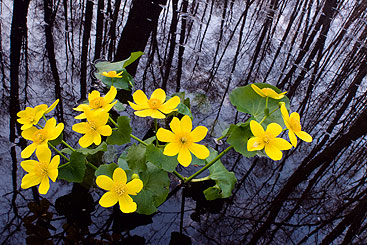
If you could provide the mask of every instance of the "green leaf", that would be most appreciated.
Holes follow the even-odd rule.
[[[188,115],[192,120],[192,115],[191,110],[185,105],[186,104],[180,103],[177,108],[177,112],[184,115]]]
[[[151,162],[152,163],[159,168],[165,170],[169,172],[173,172],[178,164],[177,157],[175,156],[168,156],[164,155],[162,149],[160,149],[156,147],[152,144],[151,144],[146,147],[146,155],[147,161]]]
[[[117,120],[118,128],[117,130],[113,130],[112,134],[106,138],[108,139],[106,140],[108,144],[113,144],[120,145],[125,144],[130,142],[130,135],[132,131],[132,129],[130,126],[130,118],[126,116],[120,116]]]
[[[251,114],[255,120],[259,122],[263,119],[264,115],[264,111],[266,103],[266,98],[259,95],[249,85],[243,87],[239,87],[233,90],[230,95],[230,99],[231,103],[235,106],[238,111],[246,113]],[[272,114],[264,121],[263,126],[266,126],[272,122],[275,122],[279,124],[284,128],[284,124],[279,107],[279,102],[285,102],[287,108],[289,108],[289,100],[285,95],[281,100],[276,100],[268,97],[268,104],[269,112],[276,111]],[[260,88],[264,88],[266,87],[271,88],[278,93],[282,93],[279,89],[274,86],[268,84],[262,83],[255,83]]]
[[[117,111],[119,112],[127,110],[126,109],[126,105],[117,100],[117,102],[114,106],[113,108]]]
[[[69,155],[73,152],[72,150],[68,148],[65,148],[61,150],[61,152]]]
[[[76,150],[76,151],[81,153],[85,155],[92,155],[96,154],[96,153],[101,151],[106,152],[107,150],[107,144],[104,142],[102,142],[99,146],[93,149],[87,148],[80,148]]]
[[[237,180],[234,173],[233,172],[229,172],[224,166],[220,160],[217,160],[213,165],[209,167],[209,171],[210,173],[209,178],[215,181],[216,185],[205,190],[204,189],[204,194],[207,200],[213,200],[219,198],[226,198],[230,197],[234,188],[234,186],[237,181]],[[218,154],[215,150],[210,148],[211,153],[209,157],[208,156],[208,161],[210,161],[214,159]]]
[[[102,161],[105,163],[109,163],[114,162],[118,154],[116,149],[114,145],[107,145],[107,151],[105,152],[104,153],[102,157]]]
[[[230,145],[234,147],[235,151],[245,156],[246,157],[252,157],[256,155],[256,152],[253,152],[247,151],[247,145],[248,139],[252,137],[253,136],[251,132],[250,127],[248,122],[244,123],[242,123],[238,125],[231,125],[228,131],[230,134],[227,140],[227,141]]]
[[[145,214],[147,215],[151,214],[155,212],[157,207],[163,203],[166,200],[169,190],[170,181],[167,172],[158,168],[153,164],[148,162],[146,171],[139,173],[139,177],[143,182],[143,188],[141,192],[136,196],[131,196],[137,204],[137,212],[141,214]]]
[[[67,165],[63,167],[59,168],[59,173],[58,178],[63,179],[70,182],[82,182],[85,174],[86,166],[86,157],[81,153],[74,151],[70,156],[70,163]]]
[[[62,143],[63,137],[63,133],[64,132],[60,133],[60,135],[55,139],[51,141],[48,142],[50,143],[54,146],[56,146]]]
[[[115,169],[119,167],[116,163],[111,163],[109,164],[104,164],[100,165],[96,171],[95,172],[95,176],[98,177],[100,175],[105,175],[111,178],[112,180],[113,173]]]
[[[134,145],[131,145],[128,151],[127,158],[127,162],[130,169],[136,173],[140,172],[141,171],[145,171],[147,167],[146,164],[146,148],[145,146],[141,144],[137,145],[133,144]]]
[[[211,105],[209,100],[205,93],[195,92],[197,93],[193,93],[193,97],[191,100],[191,104],[193,107],[197,107],[197,110],[201,112],[202,114],[206,115],[210,113],[211,111]]]
[[[127,162],[127,156],[126,152],[123,152],[120,156],[118,160],[118,166],[126,171],[126,170],[130,170]]]
[[[140,51],[136,51],[138,52],[132,52],[129,58],[125,60],[122,61],[123,65],[123,68],[127,67],[129,65],[142,56],[144,53]]]

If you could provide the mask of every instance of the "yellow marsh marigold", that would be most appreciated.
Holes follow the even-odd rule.
[[[262,97],[269,97],[275,99],[282,99],[287,92],[283,92],[279,94],[277,92],[270,88],[264,88],[260,89],[259,87],[254,84],[251,84],[251,88],[258,94]]]
[[[18,112],[17,115],[19,117],[17,120],[20,124],[24,124],[23,125],[20,130],[25,130],[32,127],[32,126],[37,124],[43,115],[50,112],[51,111],[55,108],[59,101],[59,99],[57,99],[49,108],[46,104],[42,104],[35,107],[34,108],[30,107],[26,107],[26,109]]]
[[[174,117],[170,124],[171,131],[162,128],[158,129],[157,133],[157,137],[159,141],[166,142],[170,142],[165,146],[163,154],[169,156],[173,156],[178,154],[178,162],[185,167],[186,167],[191,163],[192,159],[191,153],[193,153],[197,158],[202,159],[206,159],[210,153],[206,146],[195,143],[204,139],[207,133],[208,129],[203,126],[199,126],[192,130],[192,122],[189,116],[185,115],[180,121],[177,117]]]
[[[99,201],[99,204],[103,207],[110,207],[114,205],[119,201],[120,210],[124,213],[131,213],[136,211],[137,205],[129,195],[136,195],[142,190],[143,186],[143,182],[139,179],[136,178],[127,183],[127,178],[126,174],[124,170],[120,168],[116,168],[113,173],[112,180],[110,177],[103,175],[98,176],[96,180],[97,185],[101,188],[108,191],[103,195]]]
[[[272,123],[268,125],[265,132],[263,128],[257,121],[252,120],[250,123],[250,128],[252,133],[255,137],[249,138],[247,145],[247,150],[250,151],[263,150],[261,149],[265,148],[265,152],[271,159],[275,160],[279,160],[282,158],[282,154],[281,150],[287,150],[291,148],[291,144],[287,141],[281,138],[276,138],[282,131],[282,127],[276,123]]]
[[[108,71],[110,72],[105,72],[99,73],[102,75],[106,77],[115,78],[122,78],[121,74],[124,72],[122,71],[118,73],[115,71]]]
[[[84,112],[87,118],[87,122],[83,122],[73,125],[72,128],[74,131],[85,135],[79,139],[79,143],[81,147],[86,148],[94,142],[98,146],[101,142],[101,136],[108,136],[112,134],[112,130],[110,126],[106,124],[109,118],[109,114],[104,111],[92,111],[86,108]]]
[[[29,158],[36,149],[40,146],[47,146],[48,142],[48,141],[56,139],[61,133],[62,132],[64,128],[64,124],[60,122],[57,126],[56,123],[56,119],[54,118],[50,118],[46,123],[43,129],[37,129],[37,128],[33,126],[23,131],[21,134],[23,138],[33,141],[33,143],[26,147],[21,153],[21,157],[24,158]]]
[[[54,156],[51,161],[51,152],[47,146],[39,146],[36,151],[36,155],[39,161],[31,160],[26,160],[21,162],[22,168],[28,173],[22,178],[21,187],[24,189],[26,189],[36,185],[40,184],[38,189],[40,194],[46,194],[48,191],[50,186],[49,181],[49,177],[54,183],[58,175],[58,166],[60,162],[60,156],[58,155]]]
[[[106,112],[107,112],[118,102],[116,101],[112,103],[112,102],[115,98],[117,94],[117,89],[113,86],[112,85],[110,89],[104,97],[101,97],[99,92],[95,90],[88,94],[88,98],[89,104],[83,104],[79,105],[76,109],[75,107],[74,110],[83,112],[83,113],[75,117],[77,119],[85,119],[86,117],[84,111],[87,109],[92,110],[100,111],[102,110]]]
[[[296,136],[297,136],[302,140],[306,142],[312,142],[312,136],[311,136],[307,133],[301,130],[302,128],[300,122],[300,115],[296,112],[291,113],[290,116],[284,103],[282,103],[281,106],[281,113],[285,124],[288,129],[289,129],[288,134],[291,143],[295,148],[297,145],[297,140]]]
[[[166,98],[166,94],[164,90],[157,88],[152,94],[149,100],[145,94],[142,90],[137,90],[133,95],[133,99],[136,104],[129,101],[130,106],[135,110],[134,114],[140,117],[145,117],[149,116],[153,118],[162,119],[166,118],[164,114],[168,114],[173,111],[178,110],[176,108],[180,102],[180,98],[177,96],[173,97],[166,102],[165,103]]]

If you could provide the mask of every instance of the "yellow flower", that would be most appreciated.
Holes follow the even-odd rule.
[[[281,150],[287,150],[291,148],[291,144],[287,141],[281,138],[276,138],[282,131],[282,127],[276,123],[270,123],[267,128],[265,132],[263,128],[257,121],[252,120],[250,123],[250,128],[252,133],[255,137],[249,138],[247,145],[247,151],[254,151],[261,150],[265,147],[265,152],[271,159],[275,160],[279,160],[282,158],[282,154]]]
[[[110,207],[114,205],[119,201],[120,210],[124,213],[131,213],[136,211],[137,205],[129,195],[136,195],[142,190],[143,186],[143,182],[139,179],[134,179],[127,183],[127,177],[125,171],[121,168],[116,168],[113,173],[112,180],[110,177],[103,175],[98,176],[96,180],[97,185],[101,188],[108,191],[103,195],[99,201],[99,204],[103,207]]]
[[[30,107],[26,107],[26,109],[18,112],[17,115],[19,117],[17,120],[20,124],[24,124],[23,125],[20,130],[25,130],[30,128],[34,125],[36,125],[44,114],[48,113],[54,109],[60,100],[58,98],[49,108],[46,104],[42,104],[35,107],[34,108]]]
[[[64,123],[59,123],[56,127],[56,119],[54,118],[50,118],[46,123],[43,129],[37,129],[36,127],[32,126],[32,127],[25,130],[21,134],[23,138],[33,141],[33,143],[26,147],[21,153],[21,157],[24,158],[29,158],[33,153],[39,146],[47,146],[48,142],[48,141],[56,139],[61,133],[62,132],[64,128]]]
[[[162,128],[158,129],[157,133],[157,137],[159,141],[166,142],[170,142],[165,146],[163,154],[170,156],[174,156],[178,153],[178,162],[185,167],[186,167],[191,163],[192,159],[191,153],[193,153],[197,158],[201,159],[205,159],[209,156],[210,152],[204,145],[196,144],[198,142],[204,139],[207,133],[208,129],[203,126],[199,126],[192,130],[192,122],[189,116],[185,115],[180,121],[177,117],[174,117],[170,124],[171,131]]]
[[[115,78],[122,78],[121,74],[124,72],[122,71],[119,73],[118,73],[115,71],[108,71],[110,72],[105,72],[99,73],[102,75],[106,77]]]
[[[106,124],[109,118],[109,114],[104,111],[92,111],[86,108],[84,112],[87,118],[87,122],[83,122],[73,125],[72,128],[74,131],[85,135],[79,139],[79,143],[81,147],[86,148],[94,142],[98,146],[101,142],[101,135],[108,136],[112,134],[112,130],[110,126]]]
[[[54,183],[58,175],[58,166],[60,162],[60,156],[58,155],[54,156],[51,161],[51,152],[47,146],[39,146],[36,151],[36,155],[39,161],[31,160],[26,160],[21,162],[22,167],[27,173],[22,179],[21,188],[26,189],[36,185],[40,184],[38,189],[40,194],[46,194],[48,191],[50,186],[49,181],[49,177]]]
[[[73,109],[77,111],[82,111],[83,113],[75,117],[77,119],[85,119],[86,117],[84,111],[87,109],[99,111],[103,111],[107,112],[118,102],[116,101],[112,103],[112,102],[115,98],[117,94],[117,89],[113,86],[112,85],[109,91],[105,96],[106,97],[101,97],[99,92],[95,90],[88,94],[88,98],[89,104],[82,104],[80,105],[76,108]]]
[[[133,99],[136,104],[129,101],[130,106],[135,110],[135,115],[141,117],[145,117],[149,116],[153,118],[164,119],[165,115],[163,114],[168,114],[173,111],[178,110],[176,108],[180,102],[180,98],[178,96],[174,96],[174,97],[165,102],[166,98],[166,94],[164,90],[157,88],[152,94],[148,101],[146,94],[141,90],[137,90],[133,95]]]
[[[258,94],[262,97],[269,97],[275,99],[282,99],[287,92],[283,92],[279,94],[277,92],[270,88],[264,88],[260,89],[259,87],[254,84],[251,84],[252,89]]]
[[[296,135],[302,140],[306,142],[312,142],[312,136],[311,136],[307,133],[301,130],[300,117],[300,116],[297,112],[293,112],[290,116],[284,103],[282,103],[281,106],[281,113],[285,124],[288,129],[289,129],[288,134],[291,143],[295,148],[297,145],[297,140]]]

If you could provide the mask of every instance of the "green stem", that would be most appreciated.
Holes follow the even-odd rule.
[[[70,161],[70,159],[68,158],[62,153],[57,149],[49,142],[48,141],[48,145],[52,148],[61,156],[68,161]]]
[[[234,147],[232,146],[230,146],[224,150],[219,154],[213,160],[208,163],[202,168],[192,175],[185,180],[184,183],[188,183],[189,182],[194,178],[210,167],[212,165],[224,155],[230,150]]]
[[[185,181],[185,177],[184,177],[176,171],[174,169],[173,173],[182,181]]]
[[[130,137],[136,140],[142,144],[146,146],[148,146],[148,144],[137,137],[131,134],[130,133]]]
[[[88,165],[95,170],[99,169],[87,160],[86,161],[87,165]]]
[[[273,110],[273,111],[268,114],[270,115],[265,115],[261,121],[260,122],[261,125],[266,119],[268,117],[272,114],[279,109],[279,107]]]
[[[118,124],[110,117],[112,116],[109,116],[109,120],[110,120],[113,125],[114,123],[114,126],[118,128]]]
[[[59,165],[58,167],[59,169],[66,166],[70,164],[70,162],[68,162],[62,165]]]
[[[75,149],[68,144],[68,143],[63,140],[61,142],[68,148],[73,151],[75,151]]]
[[[207,180],[210,180],[210,177],[208,176],[205,177],[196,179],[192,179],[191,182],[199,182]]]

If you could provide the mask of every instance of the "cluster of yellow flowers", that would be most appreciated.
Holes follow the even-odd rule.
[[[39,105],[33,108],[29,107],[17,113],[19,123],[24,125],[20,128],[23,130],[21,134],[23,138],[24,138],[33,142],[25,148],[21,153],[21,158],[29,158],[36,150],[36,155],[39,161],[31,160],[26,160],[21,162],[22,167],[27,173],[22,179],[21,187],[25,189],[39,184],[39,194],[46,194],[49,189],[49,177],[54,183],[58,175],[58,166],[60,162],[60,156],[54,156],[51,161],[51,152],[48,146],[48,142],[55,139],[60,135],[64,128],[64,124],[60,123],[56,126],[56,119],[52,118],[48,120],[44,117],[46,122],[44,128],[39,124],[39,120],[46,114],[53,110],[57,105],[59,100],[57,100],[49,107],[44,104]],[[35,127],[36,124],[39,128]]]
[[[298,113],[294,112],[289,115],[288,111],[284,103],[281,103],[281,107],[280,107],[283,120],[288,130],[288,134],[291,144],[287,141],[281,138],[276,138],[283,130],[279,124],[275,123],[270,123],[265,130],[257,121],[253,120],[250,121],[250,127],[251,131],[254,136],[248,140],[247,147],[247,151],[255,151],[264,149],[266,154],[273,160],[280,160],[282,157],[282,150],[288,150],[293,147],[297,147],[297,140],[296,135],[304,141],[308,142],[312,142],[312,137],[307,133],[301,130],[300,117]],[[269,97],[275,99],[280,99],[284,97],[285,92],[279,94],[270,88],[265,88],[261,89],[253,84],[251,86],[256,93],[263,97]]]

